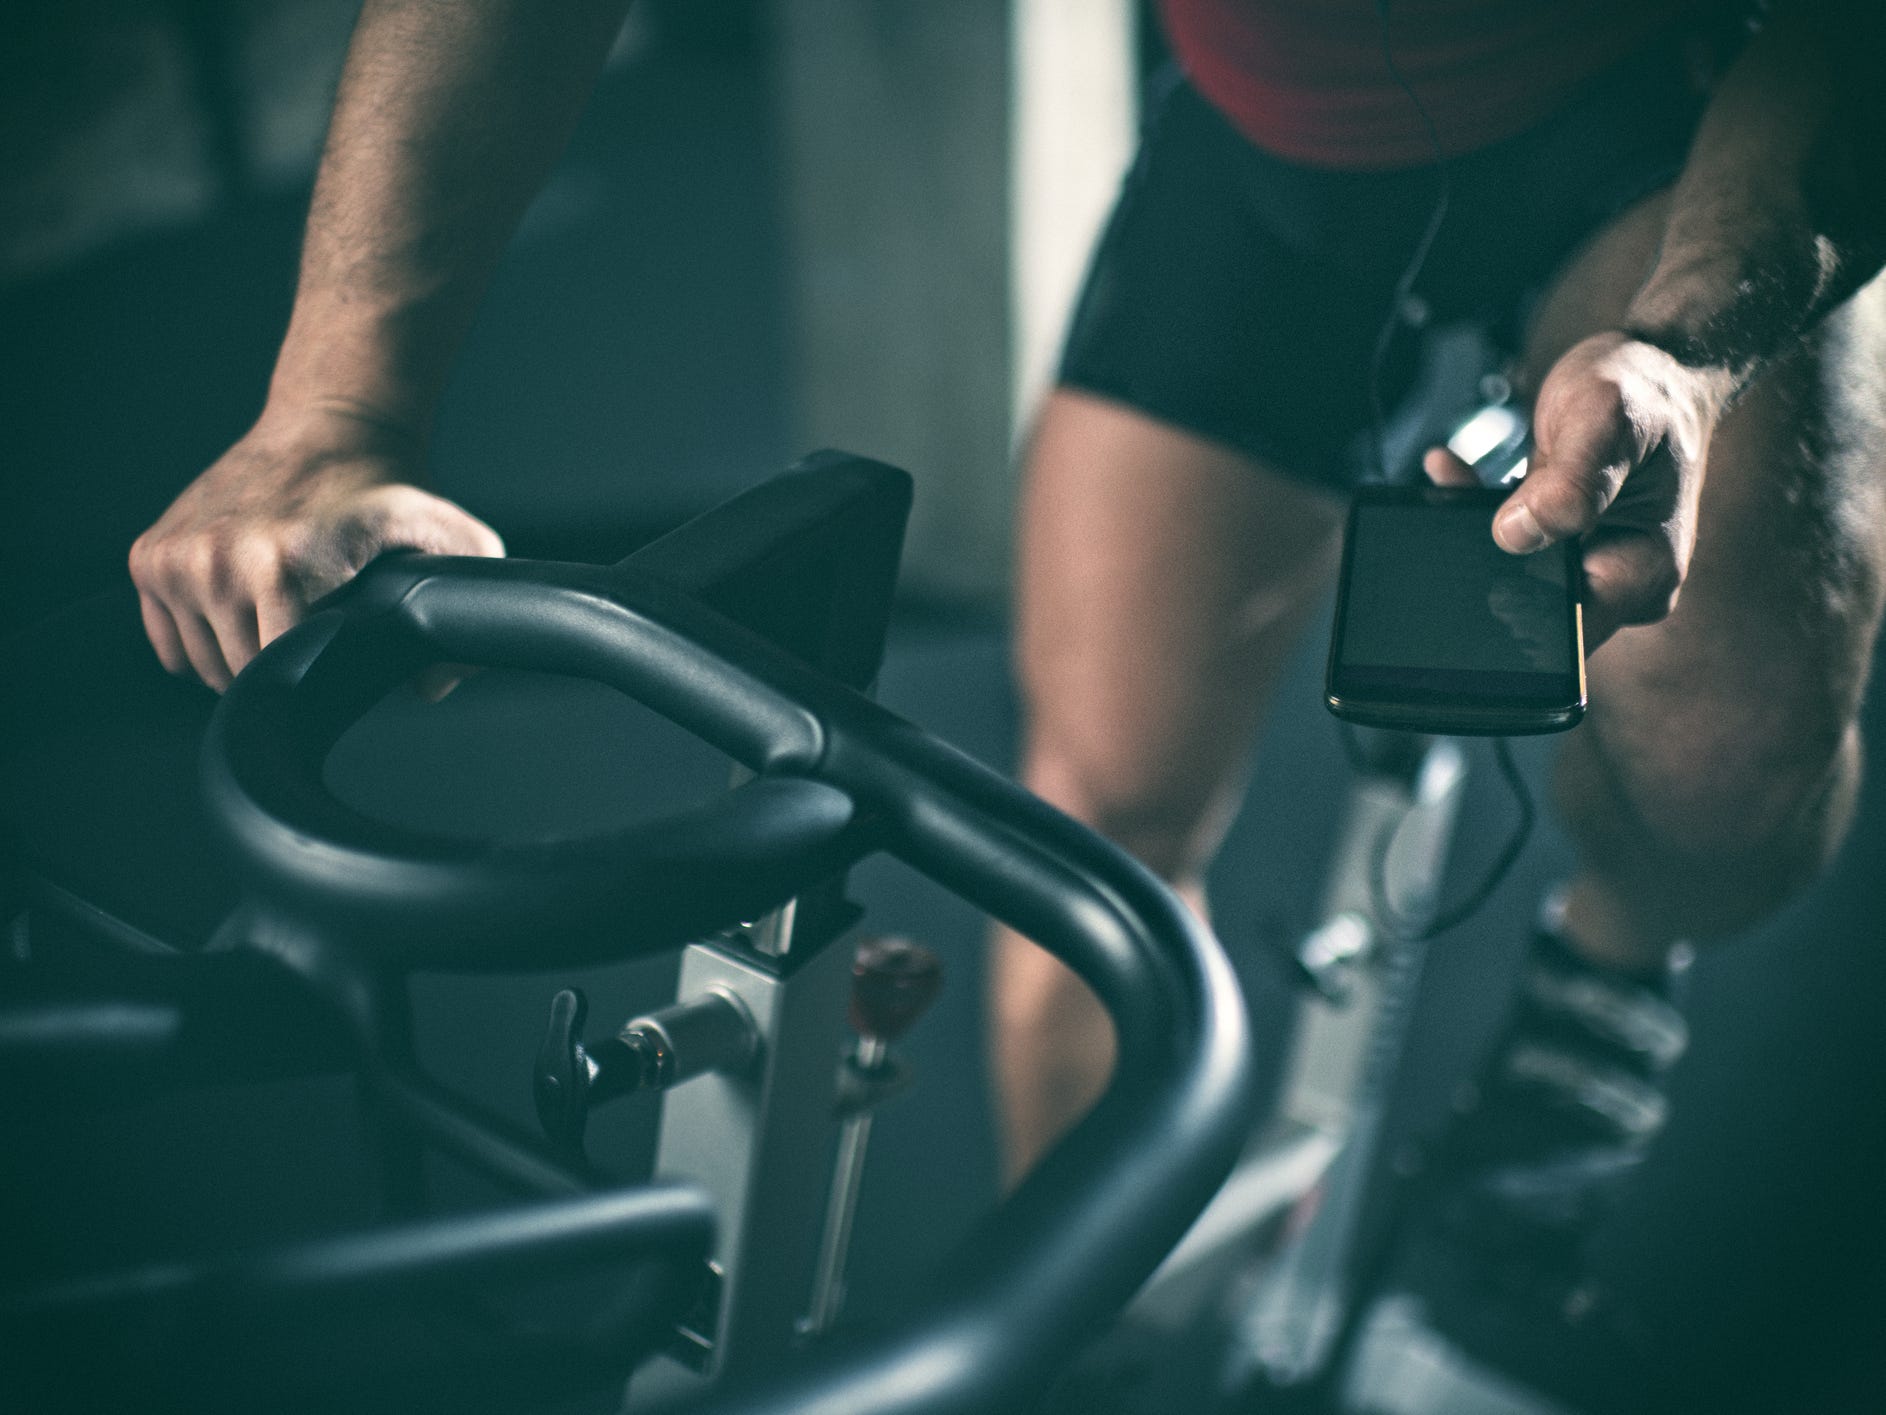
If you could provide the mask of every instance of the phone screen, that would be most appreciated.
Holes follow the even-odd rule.
[[[1537,731],[1572,725],[1583,702],[1583,669],[1577,605],[1576,547],[1558,546],[1524,557],[1502,551],[1491,537],[1492,516],[1505,495],[1497,490],[1407,487],[1360,492],[1352,510],[1330,675],[1331,706],[1376,721],[1405,708],[1406,725],[1453,731]]]

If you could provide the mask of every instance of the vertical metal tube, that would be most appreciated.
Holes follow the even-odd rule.
[[[847,1118],[840,1130],[833,1176],[809,1309],[801,1328],[807,1335],[817,1335],[831,1328],[843,1307],[848,1249],[859,1195],[873,1114],[867,1108]],[[861,1038],[849,1064],[857,1071],[867,1076],[883,1067],[888,1056],[888,1045],[882,1038]]]

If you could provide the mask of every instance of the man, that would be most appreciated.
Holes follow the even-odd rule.
[[[1785,8],[1700,90],[1680,6],[1593,0],[1408,0],[1404,3],[1166,0],[1163,15],[1188,81],[1165,89],[1078,313],[1063,377],[1034,429],[1021,531],[1019,664],[1030,712],[1023,778],[1032,789],[1122,842],[1203,908],[1201,875],[1226,823],[1263,701],[1329,569],[1353,445],[1366,434],[1373,346],[1436,202],[1435,153],[1448,158],[1451,203],[1415,288],[1435,310],[1524,326],[1522,386],[1536,389],[1534,470],[1496,523],[1496,539],[1516,555],[1574,536],[1584,544],[1592,711],[1560,756],[1557,801],[1580,854],[1513,1037],[1490,1065],[1486,1120],[1455,1148],[1498,1174],[1514,1114],[1553,1108],[1566,1079],[1597,1076],[1624,1098],[1569,1148],[1630,1158],[1656,1128],[1655,1077],[1681,1043],[1660,994],[1673,948],[1745,928],[1815,876],[1842,835],[1860,771],[1854,717],[1881,609],[1886,519],[1881,230],[1869,211],[1869,135],[1871,6]],[[499,555],[491,528],[419,487],[431,412],[490,267],[570,127],[618,26],[626,0],[435,5],[369,0],[358,25],[314,197],[294,314],[256,427],[181,495],[130,554],[148,633],[166,667],[219,686],[316,599],[386,547]],[[1076,982],[1023,939],[998,941],[994,985],[1009,1166],[1018,1174],[1091,1101],[1111,1062],[1104,1019]],[[1597,1158],[1552,1203],[1574,1216]],[[1458,479],[1464,469],[1430,453],[1430,475]],[[1525,1161],[1561,1152],[1528,1136]]]
[[[1140,156],[1095,259],[1062,372],[1035,431],[1022,525],[1018,663],[1029,707],[1024,783],[1128,846],[1203,909],[1203,875],[1237,800],[1261,708],[1333,564],[1342,490],[1366,467],[1376,347],[1439,199],[1435,157],[1446,156],[1448,207],[1414,288],[1437,317],[1473,317],[1518,336],[1521,387],[1536,390],[1534,466],[1495,524],[1496,540],[1516,555],[1582,537],[1592,709],[1559,755],[1555,797],[1580,861],[1534,940],[1516,1013],[1479,1076],[1479,1107],[1442,1141],[1411,1276],[1441,1308],[1465,1286],[1447,1244],[1565,1319],[1591,1312],[1579,1258],[1583,1237],[1664,1121],[1658,1078],[1684,1046],[1669,975],[1681,945],[1742,931],[1814,877],[1841,839],[1860,772],[1855,717],[1880,614],[1886,529],[1886,283],[1863,153],[1881,131],[1861,74],[1838,60],[1855,17],[1805,5],[1783,10],[1754,38],[1706,34],[1676,5],[1288,5],[1166,0],[1165,22],[1187,79],[1154,101]],[[1105,1018],[1065,970],[1018,938],[1000,939],[993,976],[1011,1174],[1018,1174],[1092,1100],[1111,1064]],[[1520,1341],[1505,1298],[1481,1354],[1507,1356]],[[1437,480],[1471,479],[1439,451],[1426,464]],[[1483,1313],[1453,1311],[1453,1327],[1488,1326]]]

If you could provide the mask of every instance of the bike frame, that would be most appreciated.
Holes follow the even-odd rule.
[[[418,1199],[409,1146],[441,1148],[533,1201],[480,1220],[427,1220],[171,1272],[98,1273],[0,1292],[0,1318],[29,1334],[49,1321],[107,1331],[118,1318],[172,1320],[179,1299],[229,1317],[345,1301],[382,1272],[414,1291],[443,1291],[477,1273],[551,1272],[590,1236],[648,1234],[660,1299],[536,1357],[596,1356],[692,1280],[716,1409],[986,1410],[1037,1392],[1099,1318],[1125,1300],[1204,1203],[1234,1159],[1252,1084],[1241,1008],[1225,960],[1173,896],[1125,857],[991,773],[877,709],[835,677],[869,681],[882,631],[834,631],[830,615],[872,582],[884,604],[896,545],[851,557],[821,531],[888,504],[900,526],[907,484],[899,474],[841,457],[802,468],[796,491],[742,498],[743,532],[710,525],[658,544],[615,570],[482,561],[389,563],[364,573],[345,606],[324,609],[263,653],[219,705],[204,758],[206,796],[244,879],[246,903],[224,923],[208,956],[157,960],[159,975],[78,996],[28,999],[0,1018],[0,1068],[45,1083],[73,1053],[86,1056],[87,1084],[109,1089],[131,1069],[161,1085],[254,1068],[295,1071],[280,1055],[249,1056],[255,980],[287,999],[314,996],[318,1036],[278,1050],[357,1068],[387,1144],[389,1191],[398,1208]],[[789,1131],[820,1123],[829,1134],[837,1042],[830,968],[844,867],[868,850],[886,850],[1052,948],[1093,985],[1116,1018],[1123,1072],[1095,1112],[979,1230],[904,1318],[870,1340],[841,1337],[784,1355],[807,1299],[804,1264],[767,1268],[782,1213],[820,1209],[816,1185],[778,1176]],[[322,796],[320,758],[347,720],[408,673],[414,656],[592,674],[675,716],[758,775],[716,807],[572,852],[482,848],[407,837],[352,817]],[[759,1071],[677,1089],[663,1121],[663,1158],[730,1173],[715,1206],[694,1185],[657,1189],[640,1208],[595,1208],[596,1174],[493,1118],[422,1073],[411,1055],[404,975],[414,968],[560,967],[672,945],[693,936],[682,985],[737,994],[761,1034]],[[35,949],[34,914],[73,899],[54,862],[26,852],[15,871],[30,905],[16,933]],[[801,544],[822,574],[802,596],[761,593],[777,551]],[[708,1208],[724,1221],[720,1287],[697,1281]],[[629,900],[637,907],[633,930],[598,931]],[[121,1002],[143,1008],[154,1025],[125,1032]],[[815,1173],[829,1164],[829,1145],[800,1143]],[[807,481],[834,499],[802,517]],[[750,1121],[738,1150],[725,1139],[728,1120]],[[750,1122],[789,1090],[795,1097],[777,1116]],[[789,611],[792,598],[818,608],[803,621]]]

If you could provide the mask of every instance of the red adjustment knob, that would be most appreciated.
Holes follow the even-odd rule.
[[[935,1000],[942,986],[942,968],[934,952],[910,940],[894,936],[869,939],[861,943],[854,958],[849,1017],[850,1026],[865,1040],[886,1043],[896,1041],[914,1024]]]

